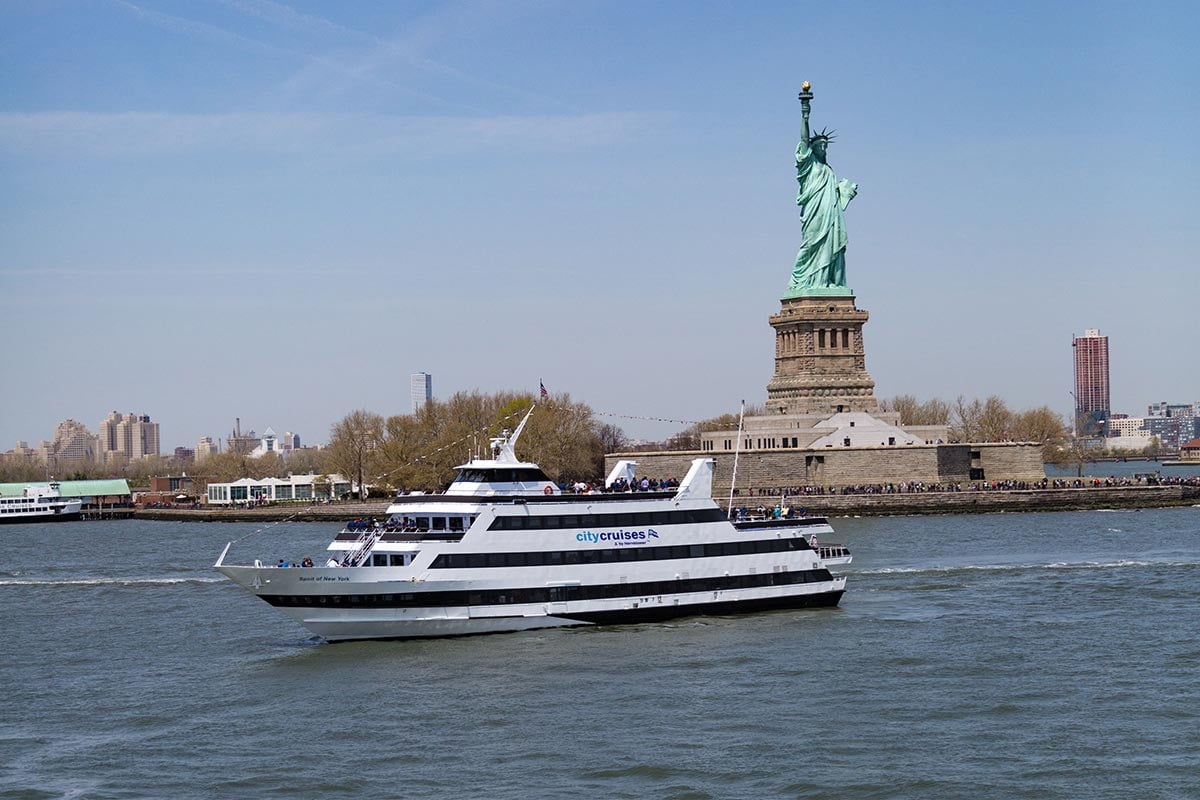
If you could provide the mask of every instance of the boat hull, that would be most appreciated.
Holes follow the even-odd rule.
[[[772,610],[837,607],[845,588],[844,576],[817,583],[800,583],[724,590],[576,601],[495,605],[434,606],[417,604],[376,607],[346,603],[356,594],[367,600],[381,592],[423,594],[412,581],[351,583],[347,576],[357,568],[290,568],[221,566],[217,569],[248,591],[272,605],[320,637],[330,641],[432,638],[501,633],[560,627],[658,622],[675,618],[702,615],[729,615]]]

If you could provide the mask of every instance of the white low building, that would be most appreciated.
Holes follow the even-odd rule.
[[[1148,432],[1139,432],[1104,438],[1104,446],[1110,450],[1139,451],[1143,450],[1151,445],[1154,437]]]
[[[328,475],[290,475],[285,478],[267,478],[257,479],[245,478],[226,483],[209,483],[207,489],[207,503],[214,505],[230,505],[253,502],[304,502],[342,497],[351,493],[354,488],[351,481],[338,474]]]

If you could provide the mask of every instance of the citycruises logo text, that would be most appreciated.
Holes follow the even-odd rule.
[[[651,538],[659,539],[659,534],[652,529],[645,530],[625,530],[596,532],[586,531],[576,535],[577,541],[593,543],[606,542],[612,542],[620,544],[645,541]]]

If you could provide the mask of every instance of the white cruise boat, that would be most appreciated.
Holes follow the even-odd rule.
[[[834,577],[809,538],[833,533],[825,518],[792,519],[787,528],[737,528],[711,498],[713,459],[696,459],[678,489],[665,492],[562,494],[537,465],[516,459],[514,445],[528,420],[527,414],[514,433],[492,440],[492,458],[467,462],[444,494],[410,494],[395,498],[386,521],[350,523],[327,548],[331,555],[324,566],[227,565],[228,544],[214,568],[326,640],[430,637],[503,632],[548,627],[652,621],[695,614],[725,614],[768,609],[836,606],[845,590],[845,577]],[[613,471],[609,484],[633,462],[621,462]]]
[[[82,499],[76,498],[65,498],[60,495],[60,483],[52,482],[44,485],[33,485],[26,487],[21,497],[0,497],[0,524],[13,523],[33,523],[78,520],[81,516]]]

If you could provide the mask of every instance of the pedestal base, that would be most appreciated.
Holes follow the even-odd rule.
[[[776,333],[775,373],[768,386],[768,413],[807,414],[831,414],[851,411],[878,412],[878,403],[873,393],[874,383],[866,370],[862,328],[869,317],[867,312],[856,308],[854,296],[841,287],[837,294],[815,295],[809,289],[804,296],[782,297],[780,313],[769,318]]]

